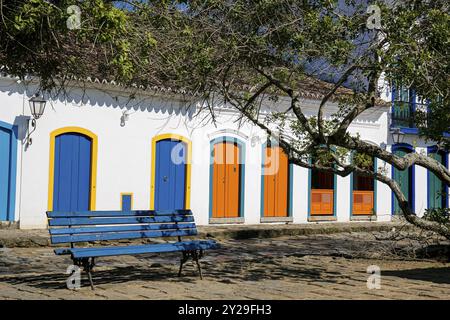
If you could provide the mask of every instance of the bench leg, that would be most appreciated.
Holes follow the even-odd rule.
[[[83,258],[81,262],[83,267],[83,270],[87,273],[90,284],[92,290],[94,290],[94,286],[91,272],[95,264],[95,261],[93,257],[91,258]]]
[[[91,271],[88,271],[88,278],[90,282],[91,290],[94,290],[94,285],[93,283]]]
[[[180,262],[180,266],[178,276],[180,277],[181,275],[183,264],[187,262],[190,256],[194,262],[195,260],[196,265],[197,265],[200,277],[200,279],[203,279],[202,271],[201,266],[199,260],[203,255],[203,250],[194,250],[192,251],[183,251],[182,253],[182,257]]]
[[[196,251],[194,251],[193,254],[193,258],[197,265],[201,281],[202,279],[203,281],[203,278],[201,266],[199,260],[199,253]]]
[[[181,276],[183,264],[187,261],[189,256],[187,252],[183,251],[182,253],[182,257],[181,257],[179,270],[178,275],[178,277],[182,277]]]

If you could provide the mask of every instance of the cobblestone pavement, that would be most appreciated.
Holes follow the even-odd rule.
[[[75,291],[66,289],[66,269],[71,262],[68,257],[55,256],[51,248],[26,248],[0,249],[0,299],[450,299],[450,264],[429,260],[408,260],[403,257],[387,255],[384,249],[388,244],[383,241],[376,241],[373,233],[340,233],[342,234],[286,237],[271,239],[221,240],[222,249],[208,252],[202,261],[205,280],[199,280],[194,264],[189,261],[184,270],[184,277],[176,277],[179,260],[179,254],[153,254],[104,258],[99,260],[93,274],[96,290],[92,291],[84,274],[81,289]],[[366,271],[369,265],[378,265],[381,269],[381,289],[367,289],[368,275]]]

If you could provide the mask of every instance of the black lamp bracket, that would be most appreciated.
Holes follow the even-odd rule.
[[[37,124],[36,119],[32,118],[34,119],[31,119],[31,124],[32,130],[28,132],[26,139],[27,146],[28,145],[32,145],[32,140],[31,135],[36,129]]]

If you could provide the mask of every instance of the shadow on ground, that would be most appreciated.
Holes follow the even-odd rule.
[[[192,277],[182,277],[178,278],[176,273],[171,270],[166,270],[162,268],[142,268],[130,266],[131,267],[116,267],[111,270],[94,270],[93,275],[94,285],[111,284],[117,284],[135,281],[166,281],[170,279],[180,281],[190,282],[196,279]],[[45,273],[39,274],[17,276],[8,276],[0,278],[0,281],[15,285],[25,285],[42,289],[65,289],[68,275],[49,273]],[[81,286],[89,286],[86,274],[82,272],[81,279],[82,279]]]
[[[336,272],[327,271],[326,268],[319,267],[312,270],[308,267],[292,265],[286,266],[280,259],[260,257],[256,259],[244,259],[224,262],[218,265],[214,263],[214,258],[202,263],[203,274],[205,279],[225,283],[238,283],[245,281],[279,280],[285,278],[337,283],[338,280],[342,281],[342,275]],[[119,284],[136,281],[143,282],[182,282],[193,283],[199,280],[198,272],[194,264],[187,263],[184,267],[182,277],[177,276],[178,268],[177,264],[167,264],[156,267],[125,266],[115,267],[113,263],[108,265],[110,270],[94,269],[93,276],[94,285]],[[40,274],[29,274],[9,276],[1,276],[0,281],[14,285],[24,285],[42,289],[65,289],[68,275],[57,273],[42,273]],[[89,286],[86,274],[82,272],[82,286]]]
[[[442,268],[430,268],[416,269],[400,270],[396,270],[382,271],[382,276],[391,276],[409,279],[414,280],[426,281],[435,283],[440,284],[450,284],[450,267],[444,267]]]
[[[365,238],[349,240],[345,238],[339,239],[328,239],[324,237],[310,237],[294,239],[279,239],[271,241],[252,240],[224,242],[221,249],[209,252],[202,262],[204,277],[209,280],[223,283],[238,284],[244,281],[258,282],[268,280],[299,280],[325,283],[343,283],[356,277],[332,271],[326,263],[303,260],[306,256],[325,256],[331,259],[347,258],[345,259],[374,258],[374,253],[378,253],[378,257],[386,251],[380,250],[380,243],[376,241],[369,241]],[[194,263],[190,262],[185,266],[182,277],[177,277],[179,256],[174,253],[164,255],[142,255],[137,258],[109,258],[101,259],[97,269],[94,268],[93,277],[95,285],[116,284],[121,284],[134,281],[159,283],[168,282],[177,282],[194,283],[199,280],[197,270]],[[34,273],[41,268],[39,260],[31,260],[20,264],[21,270],[16,269],[14,274],[0,276],[0,281],[14,285],[24,285],[42,289],[65,289],[68,275],[56,270],[50,271],[49,267],[41,273]],[[450,267],[388,271],[384,271],[383,275],[426,281],[444,284],[450,284]],[[58,257],[58,269],[60,264],[70,265],[70,259]],[[88,286],[87,276],[82,272],[82,286]],[[365,281],[366,274],[360,276]],[[8,262],[6,268],[12,263]]]

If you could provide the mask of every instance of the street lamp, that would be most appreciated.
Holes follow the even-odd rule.
[[[31,112],[31,113],[33,116],[34,120],[38,119],[43,115],[47,101],[41,97],[37,95],[35,96],[34,96],[29,100],[29,104]]]
[[[395,128],[391,130],[392,137],[394,144],[398,144],[403,142],[404,141],[405,133],[401,132],[400,128]]]
[[[31,145],[32,143],[31,135],[36,129],[36,120],[40,118],[43,114],[45,110],[46,102],[48,102],[37,94],[36,95],[29,99],[29,104],[31,113],[33,117],[31,121],[31,127],[34,129],[28,133],[27,138],[27,145]]]

